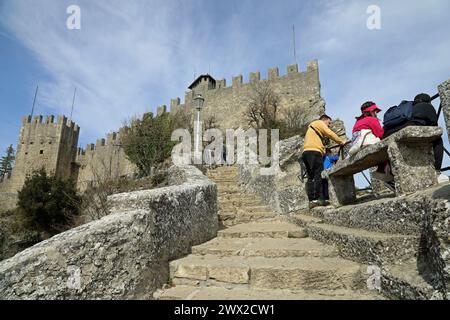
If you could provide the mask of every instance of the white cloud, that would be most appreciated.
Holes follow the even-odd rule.
[[[266,68],[277,66],[283,68],[292,61],[291,26],[295,22],[298,39],[298,51],[303,70],[306,59],[319,58],[321,82],[329,113],[345,120],[349,132],[361,103],[371,98],[385,108],[405,98],[410,98],[419,91],[434,93],[437,84],[450,76],[448,26],[447,14],[450,4],[447,0],[435,0],[431,2],[389,1],[377,1],[381,9],[382,25],[381,31],[371,31],[366,28],[367,8],[373,1],[323,1],[275,3],[271,1],[220,3],[204,1],[178,1],[60,0],[16,0],[3,3],[0,21],[15,37],[31,51],[49,75],[40,82],[39,106],[47,106],[57,113],[69,114],[74,86],[78,89],[74,119],[82,126],[82,142],[91,141],[118,127],[125,118],[153,109],[159,104],[168,104],[171,97],[179,96],[183,99],[185,89],[192,79],[195,71],[197,75],[210,70],[218,78],[225,77],[229,82],[233,75],[261,69],[263,76]],[[80,5],[82,15],[82,30],[66,30],[66,7],[72,4]]]
[[[69,114],[74,87],[78,88],[74,118],[82,129],[81,134],[85,142],[104,135],[108,131],[118,128],[123,120],[131,116],[155,109],[157,104],[169,104],[170,98],[179,95],[183,100],[185,87],[192,79],[195,68],[197,73],[206,72],[209,64],[205,61],[216,56],[216,48],[208,46],[208,41],[215,41],[209,30],[212,17],[203,17],[198,4],[181,1],[56,1],[47,0],[43,1],[16,1],[6,3],[0,15],[3,25],[22,43],[31,51],[51,78],[40,83],[39,105],[58,113]],[[229,21],[231,26],[223,40],[226,46],[231,45],[231,53],[218,58],[219,63],[212,66],[219,74],[237,62],[246,63],[238,48],[246,39],[239,29],[239,19]],[[81,7],[81,30],[67,30],[66,25],[66,7],[74,2]]]

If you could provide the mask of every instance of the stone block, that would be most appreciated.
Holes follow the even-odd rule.
[[[434,159],[432,145],[431,143],[425,144],[395,142],[389,144],[388,151],[392,172],[395,178],[396,190],[396,195],[403,195],[425,189],[437,184],[437,177],[434,165]]]

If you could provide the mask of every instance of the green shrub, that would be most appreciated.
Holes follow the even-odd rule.
[[[190,116],[182,112],[179,112],[175,114],[165,113],[153,118],[152,114],[147,114],[141,119],[134,119],[127,125],[127,129],[122,140],[123,147],[128,159],[136,165],[139,171],[139,176],[150,176],[153,168],[162,163],[171,156],[172,149],[178,142],[171,141],[171,137],[173,130],[180,128],[190,129]]]
[[[28,176],[22,189],[18,194],[18,212],[17,223],[20,229],[26,230],[28,235],[35,232],[41,234],[41,240],[70,228],[74,218],[79,214],[79,209],[81,200],[76,191],[75,186],[72,182],[59,179],[53,176],[48,176],[45,170],[41,169]]]

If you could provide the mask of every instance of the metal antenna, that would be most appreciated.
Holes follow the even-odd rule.
[[[294,62],[297,63],[296,50],[295,32],[295,26],[293,23],[293,44],[294,58]]]
[[[77,88],[75,86],[74,92],[72,104],[70,116],[69,120],[70,120],[71,122],[73,113],[74,105],[75,101],[76,93]]]
[[[33,102],[31,113],[31,123],[33,120],[33,118],[35,107],[38,91],[39,86],[37,85],[34,97]],[[25,146],[25,155],[29,154],[28,153],[29,145],[31,134],[31,124],[30,122],[30,127],[28,131],[27,140]]]
[[[31,118],[33,118],[35,106],[37,96],[38,92],[38,90],[39,86],[37,85],[34,97],[32,108],[31,114]]]

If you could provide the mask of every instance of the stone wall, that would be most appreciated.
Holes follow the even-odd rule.
[[[449,139],[450,139],[450,79],[448,79],[448,80],[439,85],[438,88],[443,113],[446,125],[446,128]]]
[[[277,172],[273,175],[261,175],[260,166],[256,165],[240,165],[238,175],[239,180],[248,191],[259,195],[276,212],[284,214],[309,207],[305,188],[306,178],[303,182],[299,177],[301,176],[301,170],[299,162],[303,149],[303,136],[295,136],[288,139],[280,141],[276,147],[279,151],[279,163],[281,171]],[[337,119],[332,123],[331,128],[341,137],[345,138],[345,128],[343,122]],[[336,144],[331,141],[330,146]]]
[[[0,299],[151,299],[153,292],[168,280],[169,268],[168,261],[189,253],[191,246],[205,242],[216,236],[218,227],[217,210],[217,189],[215,184],[210,181],[196,168],[188,166],[183,168],[175,167],[170,168],[170,181],[176,185],[158,189],[119,194],[110,196],[111,214],[101,219],[67,231],[40,243],[0,263]]]
[[[247,191],[259,195],[275,212],[282,213],[287,213],[301,209],[306,208],[308,204],[306,194],[304,189],[304,185],[298,177],[300,173],[300,167],[298,163],[298,159],[301,154],[301,150],[303,143],[303,138],[299,136],[296,136],[279,142],[278,146],[280,151],[280,166],[281,170],[272,175],[261,175],[261,166],[255,165],[243,165],[239,166],[238,175],[239,180]]]
[[[184,110],[189,112],[195,109],[194,100],[197,94],[201,94],[205,98],[203,114],[204,119],[214,116],[220,129],[235,129],[239,127],[247,127],[248,123],[243,115],[249,103],[251,97],[254,93],[254,86],[261,82],[268,82],[273,90],[280,98],[279,109],[282,113],[290,108],[295,108],[299,110],[304,114],[306,120],[308,114],[314,117],[319,113],[324,113],[324,107],[316,102],[320,97],[320,86],[318,64],[317,60],[308,61],[306,71],[299,72],[298,65],[291,65],[287,67],[287,72],[284,76],[280,75],[278,68],[269,69],[267,79],[261,79],[261,73],[258,71],[250,74],[248,83],[244,83],[242,75],[233,77],[232,86],[227,86],[225,79],[217,81],[215,87],[211,88],[210,84],[201,82],[195,87],[185,93],[185,104],[181,104],[180,98],[171,99],[171,112],[176,112],[180,110]]]
[[[107,135],[107,139],[101,139],[97,140],[96,144],[88,144],[85,149],[79,148],[76,160],[78,166],[77,181],[77,186],[80,191],[85,191],[88,186],[96,182],[104,180],[116,180],[122,177],[131,176],[136,172],[136,168],[134,164],[129,161],[121,145],[121,137],[123,134],[123,128],[118,132],[114,132]]]

